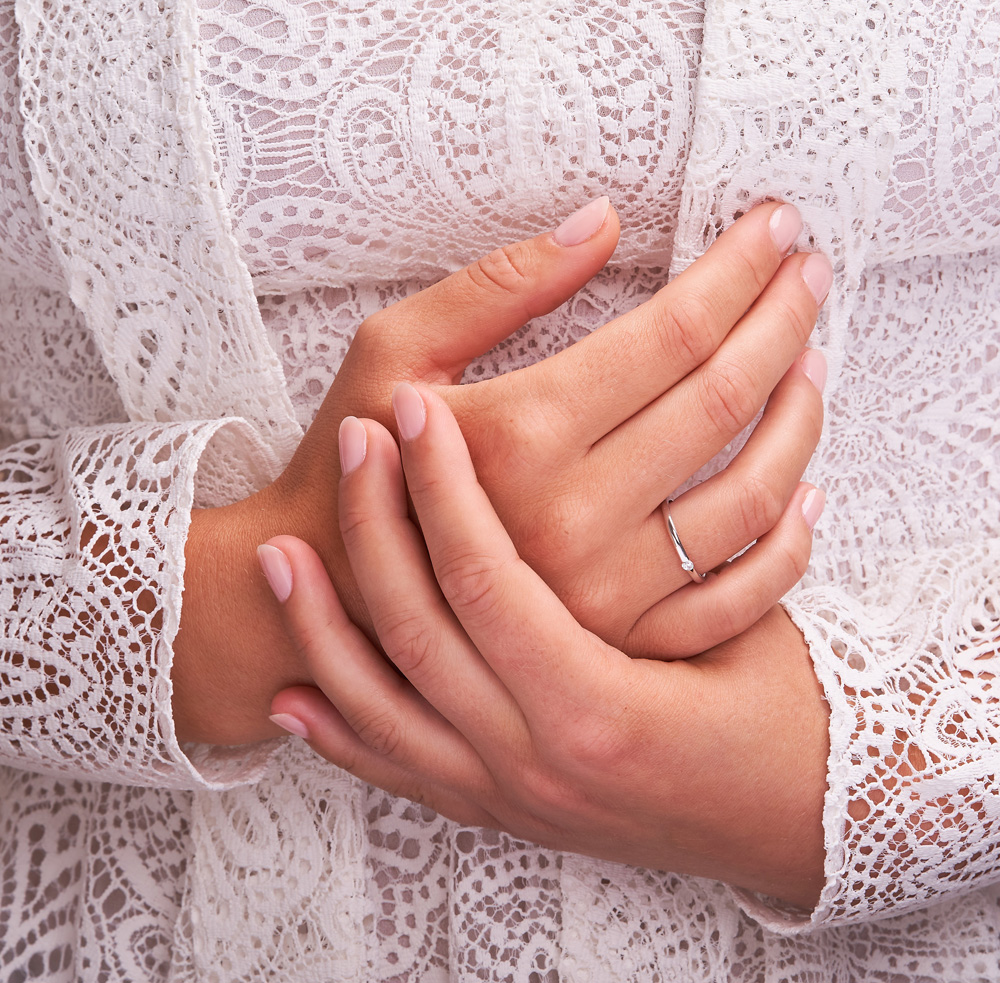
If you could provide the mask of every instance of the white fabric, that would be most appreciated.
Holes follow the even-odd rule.
[[[584,980],[841,981],[1000,980],[995,655],[999,633],[1000,289],[995,271],[1000,252],[1000,25],[989,1],[754,3],[691,0],[440,4],[383,0],[176,0],[168,4],[101,0],[63,7],[21,0],[0,0],[1,549],[0,756],[0,971],[6,980]],[[271,477],[315,411],[361,317],[500,242],[552,226],[572,208],[607,190],[625,220],[617,263],[563,310],[538,321],[469,370],[472,377],[524,365],[642,300],[752,202],[771,195],[796,199],[807,219],[807,237],[835,257],[839,282],[816,336],[831,355],[827,435],[809,474],[830,492],[808,577],[786,602],[808,641],[831,708],[826,890],[811,920],[707,882],[562,855],[448,822],[337,773],[294,742],[230,752],[178,747],[169,718],[171,641],[178,621],[189,506],[238,498]]]

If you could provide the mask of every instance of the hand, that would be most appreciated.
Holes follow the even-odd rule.
[[[309,670],[287,640],[254,564],[253,547],[277,533],[297,534],[317,548],[351,617],[372,635],[372,626],[346,558],[335,520],[338,465],[331,451],[340,421],[348,411],[386,418],[392,386],[401,378],[435,382],[460,419],[487,487],[519,548],[585,624],[635,655],[687,656],[750,625],[800,577],[809,544],[783,538],[781,519],[802,505],[797,481],[818,439],[822,408],[818,392],[805,373],[822,374],[822,355],[801,352],[830,273],[822,256],[785,258],[770,230],[780,206],[773,203],[755,209],[723,235],[704,258],[647,302],[554,358],[503,378],[466,386],[455,385],[469,360],[528,319],[556,307],[605,263],[617,240],[617,217],[600,200],[599,227],[575,246],[560,245],[556,232],[504,249],[364,323],[316,420],[285,473],[265,491],[231,507],[195,513],[188,541],[184,605],[173,670],[175,724],[181,738],[233,744],[272,735],[265,709],[280,688],[310,681]],[[721,574],[693,590],[670,545],[659,503],[751,420],[770,392],[768,409],[747,446],[726,471],[680,497],[671,510],[691,557],[706,571],[774,528],[775,532]],[[784,205],[778,218],[798,229],[795,211]]]
[[[410,521],[398,455],[390,435],[375,422],[344,421],[341,526],[360,589],[386,653],[403,675],[395,672],[347,617],[317,555],[299,540],[280,536],[262,549],[288,568],[290,592],[282,596],[285,621],[323,692],[305,686],[278,695],[272,707],[280,724],[308,739],[317,752],[369,782],[423,803],[463,823],[488,826],[562,850],[715,878],[806,906],[816,902],[823,871],[822,801],[825,789],[826,713],[803,640],[778,608],[740,637],[684,662],[633,660],[580,627],[555,595],[520,558],[477,481],[454,419],[438,396],[400,386],[396,399],[408,488],[422,531]]]
[[[559,354],[521,371],[470,385],[457,385],[469,361],[534,317],[558,307],[604,265],[617,242],[618,220],[603,198],[583,210],[597,226],[584,242],[565,248],[550,234],[503,249],[412,298],[369,318],[361,328],[317,419],[282,481],[290,497],[326,501],[340,476],[331,448],[344,415],[367,416],[394,430],[389,395],[403,379],[433,384],[460,422],[481,482],[520,552],[586,627],[633,655],[684,657],[730,637],[754,622],[800,578],[808,553],[775,536],[695,591],[676,558],[659,505],[748,425],[770,395],[766,414],[743,451],[725,471],[680,497],[670,509],[697,569],[707,572],[774,528],[788,507],[821,432],[821,388],[826,366],[819,352],[801,353],[832,275],[825,257],[798,253],[784,260],[771,225],[792,224],[778,237],[787,242],[800,225],[794,209],[771,202],[755,209],[724,233],[701,260],[647,302]],[[339,544],[304,534],[319,550],[350,616],[371,633],[371,624]]]

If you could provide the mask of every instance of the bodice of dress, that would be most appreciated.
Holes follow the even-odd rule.
[[[537,334],[530,350],[509,343],[473,368],[469,377],[512,368],[555,350],[655,291],[671,261],[684,173],[691,145],[704,11],[703,0],[663,0],[659,2],[463,4],[367,2],[254,4],[199,0],[205,98],[213,120],[223,185],[244,259],[249,266],[301,423],[310,421],[360,318],[495,247],[553,226],[569,210],[598,193],[610,193],[624,228],[612,271],[598,278]],[[905,36],[906,86],[897,96],[900,122],[879,198],[873,201],[868,263],[965,252],[999,243],[1000,134],[990,125],[999,95],[995,63],[997,25],[973,6],[918,0],[909,12]],[[304,289],[298,302],[317,316],[287,319],[267,297]],[[765,135],[784,125],[781,95],[760,124]],[[768,192],[794,197],[799,182],[790,176]],[[847,183],[830,195],[830,210],[850,189]]]
[[[704,0],[589,3],[411,3],[293,0],[261,4],[230,0],[199,0],[203,90],[213,119],[222,186],[258,293],[286,291],[301,286],[415,279],[453,269],[502,242],[548,227],[575,204],[608,190],[622,214],[623,234],[615,265],[663,267],[669,263],[684,170],[690,145]],[[995,244],[1000,137],[991,125],[996,93],[997,26],[974,5],[914,0],[905,37],[908,77],[901,104],[902,119],[872,260],[967,251]],[[20,126],[13,1],[0,5],[0,253],[5,269],[57,285],[61,275],[33,199]]]
[[[547,227],[568,208],[607,189],[622,214],[623,237],[614,262],[622,268],[664,266],[669,261],[691,135],[704,0],[442,4],[389,2],[240,4],[199,0],[205,91],[214,121],[225,189],[245,257],[261,291],[320,283],[337,285],[381,278],[395,281],[453,270],[501,242]],[[990,102],[997,97],[995,28],[974,5],[918,0],[909,11],[906,36],[907,84],[901,96],[902,121],[872,259],[876,261],[967,250],[995,243],[1000,137],[991,127]]]
[[[691,129],[704,0],[537,0],[474,0],[458,3],[378,1],[247,4],[203,0],[199,3],[206,97],[215,123],[224,190],[232,208],[240,243],[259,290],[423,277],[459,267],[502,242],[548,227],[568,210],[607,189],[621,210],[625,230],[617,261],[629,265],[664,266],[669,259]]]

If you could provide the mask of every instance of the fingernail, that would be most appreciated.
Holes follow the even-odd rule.
[[[356,417],[348,416],[342,420],[339,430],[339,449],[342,475],[346,476],[355,470],[365,460],[367,435],[364,426]]]
[[[814,253],[808,257],[801,267],[801,273],[802,277],[813,296],[818,306],[822,305],[828,294],[833,282],[833,271],[829,261],[822,253]]]
[[[803,372],[821,394],[824,389],[827,377],[827,363],[824,355],[819,350],[807,349],[800,358],[800,364]]]
[[[423,431],[426,420],[426,410],[420,394],[410,385],[406,383],[399,383],[392,394],[392,404],[401,438],[408,441],[416,438]]]
[[[824,492],[817,488],[812,488],[807,494],[803,500],[802,507],[802,513],[805,520],[810,529],[813,529],[823,511],[825,505],[826,497]]]
[[[593,200],[562,222],[553,233],[553,238],[558,245],[565,247],[578,245],[590,239],[602,226],[606,218],[610,202],[609,196],[604,195]]]
[[[266,579],[272,591],[279,602],[284,603],[288,598],[292,589],[292,572],[288,559],[280,549],[267,544],[263,544],[257,547],[258,559]]]
[[[783,256],[793,246],[802,229],[802,220],[794,206],[786,204],[774,211],[769,219],[769,227],[773,240],[779,251]]]
[[[303,721],[291,714],[285,713],[278,713],[269,716],[271,722],[295,736],[308,740],[309,735],[307,727]]]

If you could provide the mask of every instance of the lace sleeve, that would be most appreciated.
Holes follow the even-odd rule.
[[[798,595],[788,609],[806,637],[831,704],[831,764],[826,805],[827,881],[813,924],[828,924],[925,907],[938,899],[1000,880],[1000,801],[996,777],[1000,760],[1000,694],[995,687],[1000,629],[1000,542],[988,541],[974,547],[942,548],[916,565],[910,556],[880,570],[879,598],[850,598],[832,588],[813,588]]]
[[[247,424],[233,420],[193,424],[122,424],[69,430],[57,438],[25,439],[0,451],[0,546],[4,559],[0,588],[0,762],[28,770],[140,785],[176,788],[224,785],[256,779],[269,748],[215,750],[194,763],[178,746],[172,725],[170,671],[173,643],[180,617],[185,542],[202,453],[212,443],[198,491],[211,494],[215,476],[225,472],[230,486],[235,474],[257,479],[245,449],[256,440]]]
[[[836,588],[815,586],[799,591],[784,604],[807,641],[831,711],[829,771],[824,820],[827,853],[826,882],[819,904],[811,916],[739,890],[734,892],[741,906],[766,927],[782,933],[900,914],[1000,880],[1000,802],[996,778],[1000,757],[1000,693],[995,691],[1000,643],[1000,543],[990,540],[978,546],[938,550],[918,566],[910,556],[880,570],[880,588],[854,597]]]

